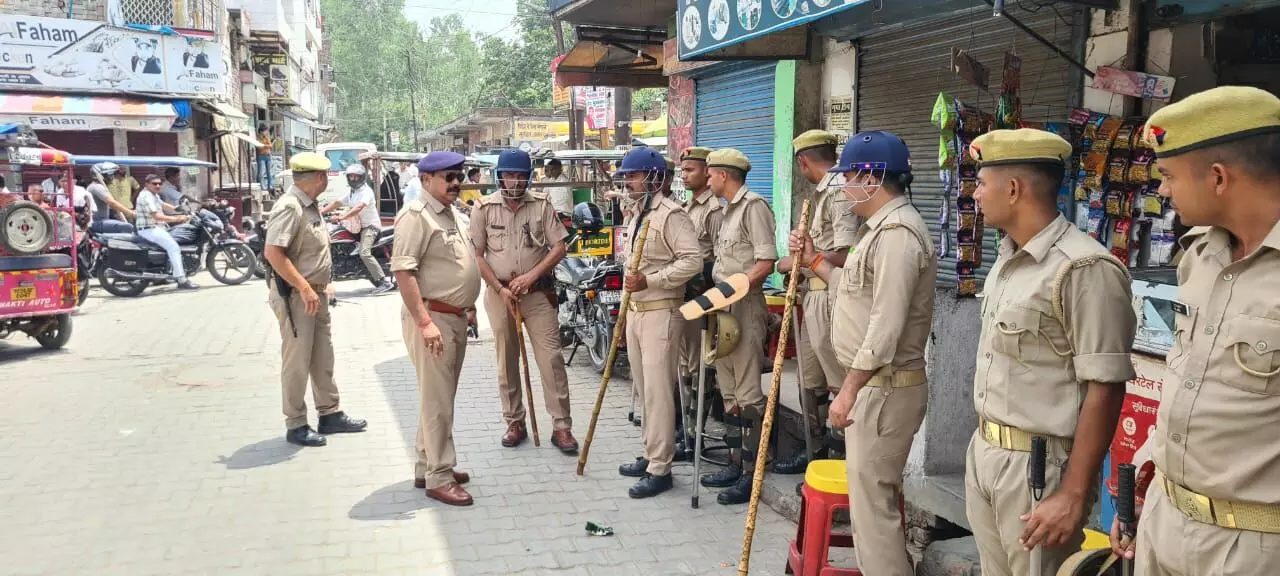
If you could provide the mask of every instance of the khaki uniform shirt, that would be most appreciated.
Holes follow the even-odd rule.
[[[660,200],[655,196],[656,205],[644,219],[649,225],[643,252],[640,256],[639,272],[644,275],[647,285],[646,289],[632,294],[632,300],[639,302],[669,299],[683,299],[686,284],[703,269],[695,226],[680,204],[664,195]],[[641,219],[633,217],[627,225],[629,238],[634,238],[639,232],[637,226],[642,224]]]
[[[925,346],[931,333],[935,285],[938,265],[926,223],[906,198],[898,197],[884,205],[867,221],[856,248],[843,269],[832,279],[836,289],[832,326],[832,341],[839,363],[847,369],[878,372],[877,376],[890,376],[893,372],[925,369]]]
[[[458,227],[459,216],[453,207],[442,204],[433,196],[427,194],[419,199],[411,202],[398,214],[395,223],[395,237],[390,265],[392,271],[414,271],[423,299],[465,309],[474,307],[480,291],[480,276],[473,247],[467,232]]]
[[[716,238],[713,273],[713,280],[720,282],[735,274],[747,272],[758,260],[776,261],[778,257],[775,241],[775,226],[772,211],[764,198],[749,191],[745,183],[733,197],[724,210],[721,228]]]
[[[1124,383],[1135,377],[1130,355],[1137,323],[1131,301],[1131,279],[1123,266],[1101,261],[1112,257],[1105,248],[1060,216],[1019,249],[1008,236],[1000,244],[998,258],[986,281],[982,306],[982,324],[975,377],[975,409],[982,418],[1035,434],[1074,439],[1078,416],[1089,382]],[[1061,303],[1065,327],[1054,312],[1054,283],[1061,269],[1070,262],[1077,263],[1061,285]]]
[[[823,252],[832,252],[844,250],[855,245],[858,240],[858,232],[863,224],[862,219],[853,213],[848,201],[840,190],[834,189],[818,193],[809,231],[816,249]]]
[[[317,203],[296,187],[292,187],[274,206],[268,219],[265,244],[285,248],[287,256],[307,282],[314,285],[327,285],[332,280],[332,262],[330,253],[328,228],[321,215]]]
[[[470,232],[473,245],[484,253],[484,257],[499,281],[507,282],[533,269],[546,255],[555,243],[563,242],[568,234],[552,206],[544,195],[527,192],[518,202],[516,210],[511,210],[500,192],[483,197],[471,215]]]
[[[711,262],[714,258],[714,249],[724,215],[723,207],[709,188],[700,193],[694,194],[686,203],[684,208],[692,222],[697,236],[703,262]]]
[[[1280,300],[1275,291],[1280,281],[1280,224],[1275,226],[1257,251],[1232,263],[1230,235],[1222,228],[1194,227],[1181,239],[1185,254],[1178,268],[1179,285],[1174,344],[1167,357],[1169,372],[1158,409],[1156,431],[1149,440],[1155,465],[1172,481],[1208,497],[1263,504],[1280,504],[1280,365]]]

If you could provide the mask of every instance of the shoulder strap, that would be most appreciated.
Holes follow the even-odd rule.
[[[1099,261],[1107,263],[1116,267],[1127,277],[1130,273],[1115,257],[1109,254],[1094,254],[1085,257],[1067,261],[1061,267],[1055,277],[1052,285],[1051,302],[1054,316],[1062,327],[1067,337],[1068,349],[1073,356],[1075,351],[1070,335],[1071,330],[1066,321],[1064,307],[1062,290],[1066,280],[1073,270],[1091,265]]]

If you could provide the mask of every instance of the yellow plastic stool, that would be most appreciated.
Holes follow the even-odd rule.
[[[806,470],[805,483],[816,490],[830,494],[848,495],[846,464],[843,460],[824,459],[810,462]]]

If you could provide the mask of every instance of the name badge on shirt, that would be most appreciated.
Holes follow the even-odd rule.
[[[1180,314],[1185,316],[1189,316],[1189,307],[1185,304],[1175,300],[1171,300],[1170,303],[1172,309],[1175,313]]]

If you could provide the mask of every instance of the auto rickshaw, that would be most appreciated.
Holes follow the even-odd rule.
[[[46,349],[60,349],[68,342],[72,331],[71,315],[78,308],[77,246],[80,233],[76,226],[74,186],[69,183],[67,190],[43,191],[29,198],[18,192],[0,195],[0,340],[18,332],[28,334]],[[18,183],[38,183],[46,177],[57,181],[63,177],[73,184],[71,154],[41,144],[28,125],[4,124],[0,126],[0,164],[6,164],[19,175]]]
[[[402,163],[416,164],[425,154],[412,152],[390,152],[373,151],[360,154],[359,160],[365,167],[369,175],[371,185],[376,184],[375,189],[378,193],[379,211],[384,227],[393,225],[395,217],[404,204],[404,192],[410,183],[400,181],[397,164]],[[494,165],[474,157],[467,157],[464,163],[464,172],[474,168],[487,169]],[[467,202],[467,190],[464,186],[464,192],[460,199],[459,211],[469,215],[470,206]]]

